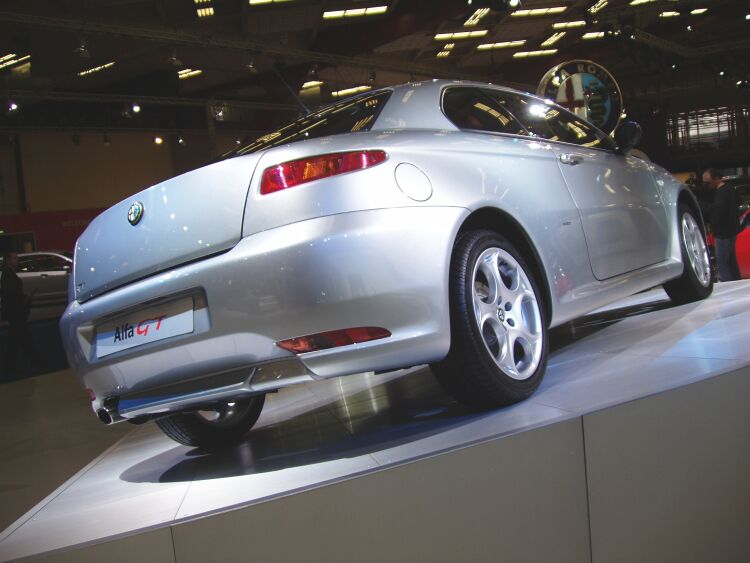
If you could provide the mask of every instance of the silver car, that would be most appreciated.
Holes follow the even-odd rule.
[[[492,408],[523,400],[539,386],[547,363],[548,329],[623,297],[662,283],[677,304],[705,298],[713,289],[700,212],[690,191],[662,168],[627,154],[641,134],[635,123],[623,123],[611,138],[560,106],[528,94],[487,84],[433,80],[378,90],[332,104],[243,146],[225,159],[154,186],[110,208],[93,221],[76,244],[71,301],[60,323],[69,362],[87,389],[102,422],[154,420],[168,436],[186,445],[206,447],[240,440],[257,420],[267,393],[289,385],[360,372],[387,370],[428,363],[441,383],[458,401],[475,408]]]

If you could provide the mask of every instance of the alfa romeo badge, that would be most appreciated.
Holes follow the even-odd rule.
[[[537,90],[538,95],[552,100],[593,124],[609,135],[615,129],[620,120],[623,107],[621,91],[613,76],[603,66],[588,60],[572,60],[558,65],[548,71],[541,80]]]
[[[143,216],[144,210],[144,205],[140,202],[133,202],[129,208],[127,217],[130,224],[134,226],[140,221]]]

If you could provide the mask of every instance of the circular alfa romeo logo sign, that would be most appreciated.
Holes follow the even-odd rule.
[[[542,79],[537,90],[538,95],[552,100],[595,125],[607,134],[612,133],[619,122],[623,106],[620,88],[611,74],[599,64],[586,60],[573,60],[561,64],[549,70]]]
[[[135,202],[130,206],[127,217],[131,225],[136,225],[141,219],[143,215],[144,211],[144,205],[140,202]]]

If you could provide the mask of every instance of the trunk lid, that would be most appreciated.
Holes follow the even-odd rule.
[[[248,188],[260,155],[253,154],[219,162],[194,170],[151,187],[115,205],[95,218],[77,241],[74,268],[74,288],[76,301],[83,302],[105,292],[150,275],[233,247],[241,239],[243,214]],[[134,219],[136,203],[143,205],[140,219],[131,224],[130,219]]]

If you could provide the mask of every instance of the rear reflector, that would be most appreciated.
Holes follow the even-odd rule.
[[[268,168],[264,171],[261,181],[260,194],[265,195],[303,184],[308,182],[333,176],[344,173],[365,169],[384,162],[387,158],[387,154],[381,150],[364,150],[322,155],[286,162]]]
[[[289,339],[277,342],[277,346],[297,354],[322,350],[380,339],[389,337],[392,334],[386,329],[378,327],[358,327],[346,329],[326,332]]]

